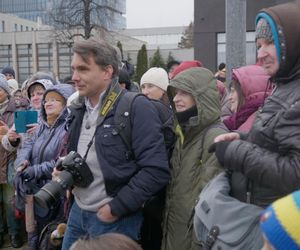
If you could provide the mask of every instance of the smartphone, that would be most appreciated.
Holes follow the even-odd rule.
[[[14,115],[14,119],[15,127],[17,133],[25,133],[27,130],[28,129],[27,125],[37,123],[38,117],[38,112],[36,111],[15,111]]]

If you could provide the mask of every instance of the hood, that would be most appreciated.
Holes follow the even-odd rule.
[[[47,94],[48,93],[52,91],[54,91],[58,93],[64,97],[66,105],[69,97],[75,92],[75,88],[72,85],[68,84],[57,84],[59,85],[54,85],[46,90],[43,96],[43,98],[42,100],[44,101]],[[46,121],[46,115],[44,105],[42,105],[41,112],[41,116],[44,121]]]
[[[269,8],[263,9],[259,12],[256,18],[256,24],[260,18],[265,18],[271,27],[275,45],[276,46],[277,54],[279,59],[280,67],[278,71],[274,77],[274,81],[284,83],[291,81],[291,80],[300,78],[300,35],[300,0],[294,1],[283,4],[277,5]]]
[[[262,67],[257,65],[248,65],[250,66],[246,66],[235,69],[232,70],[232,78],[237,80],[240,84],[243,94],[245,98],[245,102],[252,100],[259,96],[266,94],[266,92],[270,92],[270,89],[268,89],[268,84],[270,76],[266,73]]]
[[[196,67],[185,70],[177,75],[172,79],[168,88],[168,95],[172,106],[175,111],[175,108],[173,100],[175,93],[175,88],[180,89],[191,94],[195,100],[198,112],[198,116],[191,118],[188,125],[193,126],[198,126],[202,129],[211,124],[214,123],[220,119],[221,111],[220,98],[219,93],[217,89],[217,83],[215,78],[212,72],[205,68],[201,67]]]
[[[37,84],[37,83],[42,85],[45,89],[46,90],[52,87],[53,85],[54,87],[54,83],[51,80],[47,79],[40,79],[36,80],[30,83],[27,83],[26,87],[27,91],[26,90],[27,94],[29,100],[30,99],[30,95],[29,90],[32,85]]]

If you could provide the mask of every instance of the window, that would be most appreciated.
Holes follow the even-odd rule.
[[[27,44],[23,45],[17,45],[17,61],[19,69],[19,82],[22,82],[26,80],[32,73],[32,48],[31,44]]]
[[[17,29],[17,24],[15,24],[14,26],[14,30],[16,33]]]
[[[52,44],[37,44],[37,48],[38,66],[38,71],[52,71],[53,65],[53,57]]]
[[[62,79],[68,76],[70,76],[72,75],[71,66],[71,61],[73,53],[71,47],[73,46],[70,44],[58,44],[58,58],[59,56],[58,60],[59,66],[58,64],[59,71],[58,75],[59,79]]]
[[[1,70],[4,66],[8,65],[12,65],[12,54],[11,45],[0,45],[0,66]]]

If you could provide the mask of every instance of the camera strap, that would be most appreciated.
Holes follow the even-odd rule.
[[[87,150],[83,158],[86,161],[87,156],[90,149],[93,143],[95,137],[96,131],[98,126],[102,124],[109,111],[111,110],[114,104],[119,97],[122,92],[122,90],[118,82],[118,78],[116,82],[115,80],[112,84],[111,90],[109,90],[109,94],[107,95],[99,112],[99,115],[97,119],[97,126],[94,133],[92,138],[88,144],[87,146]]]

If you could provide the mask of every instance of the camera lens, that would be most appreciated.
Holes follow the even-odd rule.
[[[50,208],[56,204],[60,199],[61,196],[63,196],[65,190],[69,187],[73,185],[73,179],[71,173],[70,173],[66,171],[62,171],[60,174],[58,179],[54,181],[51,181],[42,187],[34,196],[35,202],[40,206],[44,208]]]

